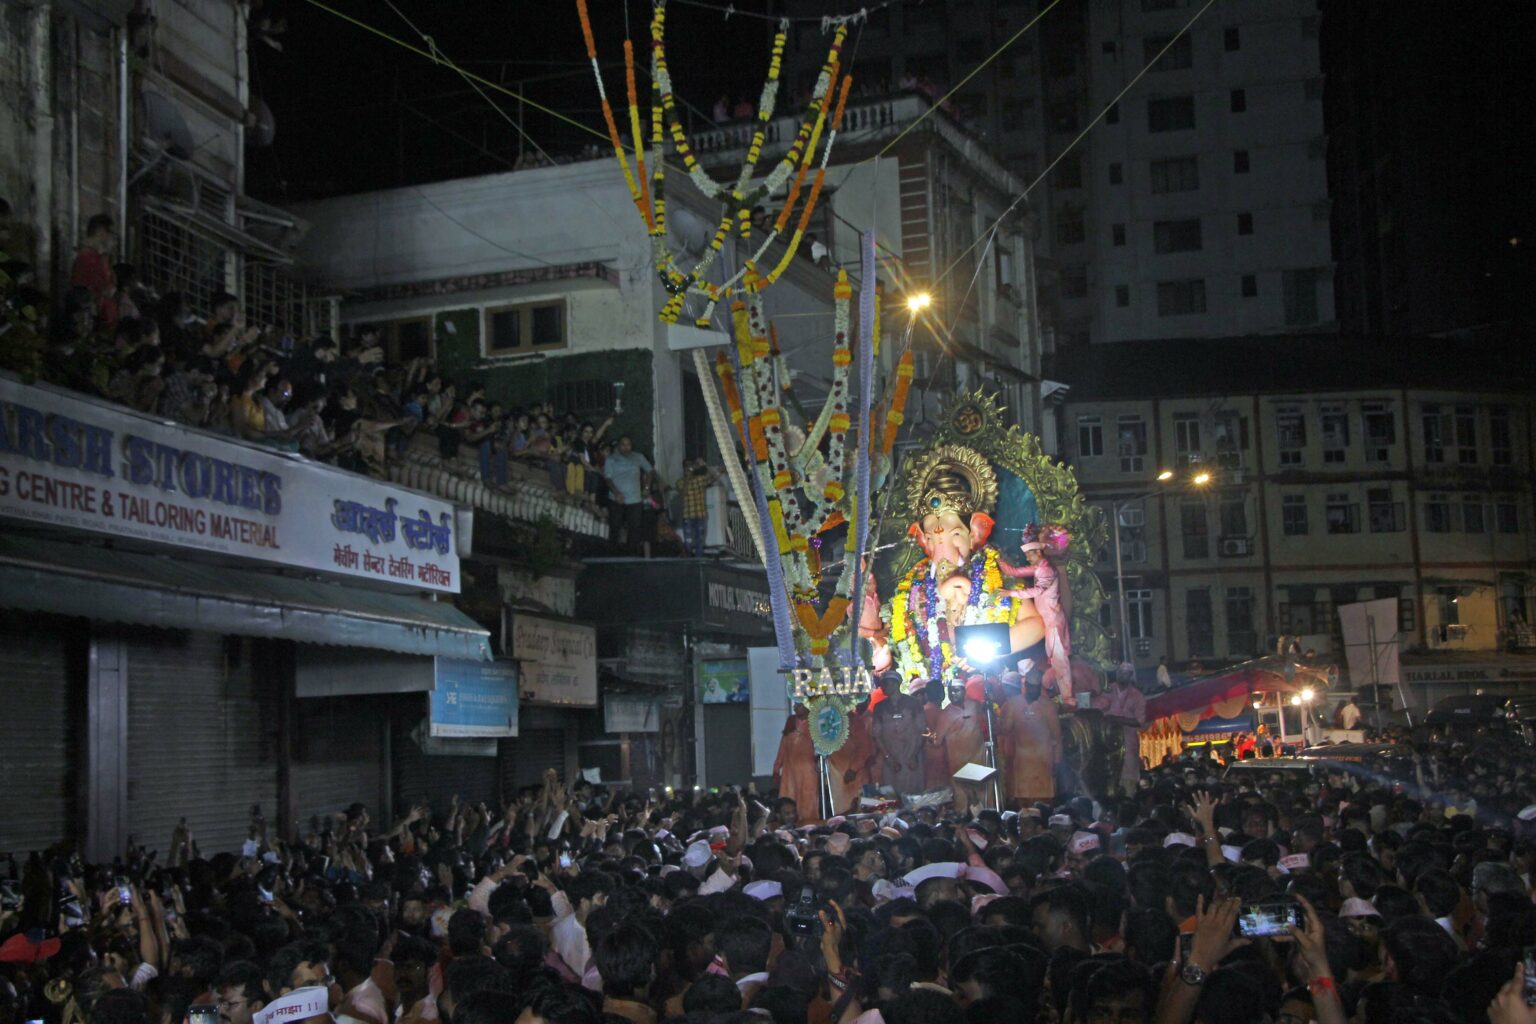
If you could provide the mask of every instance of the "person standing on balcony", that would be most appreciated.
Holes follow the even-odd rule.
[[[622,532],[622,542],[634,553],[642,553],[645,502],[654,468],[644,455],[635,451],[632,438],[626,435],[619,439],[617,448],[607,458],[603,468],[604,475],[610,486],[618,516],[615,529]]]
[[[682,500],[682,521],[684,546],[691,557],[703,557],[708,515],[707,491],[719,478],[721,472],[710,469],[703,457],[691,461],[676,488]]]
[[[74,259],[69,285],[87,288],[94,302],[100,328],[105,333],[114,332],[119,314],[115,299],[116,281],[110,256],[116,245],[115,222],[109,214],[96,214],[89,219],[84,240]]]

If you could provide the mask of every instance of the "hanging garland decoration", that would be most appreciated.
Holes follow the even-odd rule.
[[[709,327],[719,302],[771,285],[785,272],[799,248],[823,188],[827,167],[852,80],[843,74],[834,109],[833,96],[841,71],[841,52],[849,28],[846,20],[836,23],[832,42],[789,150],[757,186],[750,187],[777,104],[789,21],[778,21],[768,71],[755,113],[756,125],[740,171],[729,185],[716,182],[697,161],[677,108],[665,48],[666,0],[656,0],[651,25],[650,169],[647,176],[633,43],[624,41],[628,118],[635,158],[632,167],[602,77],[586,0],[575,0],[608,134],[631,196],[651,236],[657,274],[669,296],[658,317],[665,323],[676,323],[690,294],[704,296],[705,306],[695,322]],[[692,182],[706,197],[722,203],[721,217],[704,252],[689,270],[681,269],[666,242],[665,146],[668,135]],[[758,247],[735,274],[719,285],[705,280],[735,226],[739,239],[752,238],[752,208],[785,187],[792,175],[796,177],[778,217]],[[756,267],[774,240],[786,234],[819,147],[822,152],[815,176],[780,260],[764,275]]]

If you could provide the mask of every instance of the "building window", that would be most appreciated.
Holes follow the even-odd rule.
[[[1253,216],[1251,212],[1244,212],[1237,215],[1237,234],[1241,236],[1253,235]]]
[[[1128,285],[1116,285],[1115,292],[1116,304],[1118,308],[1127,308],[1130,304],[1130,291]]]
[[[1460,593],[1458,588],[1441,586],[1436,588],[1435,592],[1439,608],[1439,620],[1441,625],[1454,625],[1459,624],[1459,601]]]
[[[1346,461],[1349,442],[1349,420],[1348,413],[1342,405],[1328,404],[1322,407],[1320,419],[1320,435],[1324,464],[1340,464]]]
[[[1248,420],[1231,410],[1218,410],[1214,415],[1214,444],[1218,466],[1227,469],[1240,469],[1243,463],[1243,453],[1248,447]]]
[[[1483,534],[1487,532],[1486,514],[1483,500],[1479,495],[1468,494],[1463,496],[1461,509],[1463,531],[1469,534]]]
[[[1028,98],[1004,100],[1001,105],[1001,114],[1002,126],[1004,130],[1019,130],[1028,127],[1031,119],[1034,106],[1034,100]]]
[[[1244,89],[1236,89],[1230,91],[1230,109],[1232,113],[1241,113],[1246,112],[1246,93]]]
[[[1317,323],[1319,318],[1317,295],[1317,271],[1311,267],[1306,269],[1282,271],[1282,280],[1284,299],[1285,323],[1289,326],[1304,326]]]
[[[1187,157],[1158,160],[1150,162],[1150,181],[1151,191],[1156,194],[1199,190],[1198,158],[1192,156]]]
[[[1503,494],[1496,496],[1494,506],[1496,530],[1500,533],[1507,534],[1514,534],[1520,531],[1519,499],[1517,495]]]
[[[1309,531],[1307,498],[1303,495],[1285,495],[1282,499],[1282,533],[1287,536],[1306,536]]]
[[[1432,493],[1426,496],[1424,511],[1424,527],[1427,533],[1449,533],[1451,529],[1451,506],[1447,495],[1442,493]]]
[[[1391,487],[1371,488],[1367,490],[1367,500],[1369,528],[1372,533],[1400,532],[1405,529],[1404,504],[1393,500]]]
[[[1330,493],[1326,495],[1325,508],[1325,517],[1326,531],[1330,534],[1352,534],[1360,532],[1359,508],[1358,503],[1354,502],[1352,496],[1346,493]]]
[[[1278,407],[1276,413],[1277,446],[1279,453],[1279,463],[1281,467],[1294,467],[1303,465],[1306,440],[1305,417],[1302,408],[1295,406]]]
[[[484,311],[485,354],[489,356],[512,355],[566,347],[565,305],[564,301],[555,301],[489,308]]]
[[[1057,209],[1056,214],[1057,219],[1056,230],[1058,244],[1063,246],[1079,244],[1086,240],[1086,231],[1085,210],[1081,207],[1069,205]]]
[[[1434,464],[1443,463],[1446,457],[1445,449],[1446,441],[1446,416],[1438,404],[1425,404],[1422,408],[1421,416],[1422,434],[1425,462]]]
[[[1363,416],[1367,462],[1382,463],[1390,461],[1392,449],[1395,445],[1395,417],[1389,404],[1384,402],[1368,402],[1363,404]]]
[[[1055,133],[1068,133],[1077,131],[1079,127],[1079,118],[1076,102],[1072,100],[1062,100],[1051,103],[1047,109],[1050,130]]]
[[[1186,591],[1186,632],[1189,657],[1210,657],[1214,655],[1214,638],[1211,595],[1208,589],[1198,588]]]
[[[1108,179],[1110,185],[1121,185],[1123,182],[1123,164],[1119,162],[1111,162],[1108,166]]]
[[[1285,598],[1279,605],[1277,618],[1282,632],[1306,636],[1329,632],[1332,619],[1332,606],[1325,589],[1320,596],[1318,588],[1303,585],[1284,587]]]
[[[1199,314],[1206,313],[1206,299],[1205,282],[1201,279],[1157,282],[1157,303],[1159,316],[1169,316]]]
[[[1222,541],[1242,541],[1240,549],[1245,555],[1247,551],[1246,542],[1250,535],[1246,512],[1246,495],[1242,490],[1222,493],[1218,508],[1218,517]],[[1231,554],[1239,553],[1235,549]]]
[[[1146,639],[1152,637],[1152,592],[1149,588],[1125,591],[1126,613],[1127,617],[1126,628],[1127,637],[1131,639]]]
[[[1080,457],[1097,457],[1103,455],[1103,431],[1101,419],[1096,416],[1091,417],[1081,416],[1077,418],[1078,436],[1078,453]]]
[[[1240,282],[1241,297],[1248,298],[1257,297],[1258,293],[1257,280],[1256,275],[1250,274],[1241,275]]]
[[[1198,413],[1182,413],[1174,415],[1175,447],[1177,462],[1186,463],[1199,461],[1202,451]]]
[[[1121,472],[1141,472],[1144,468],[1147,445],[1146,424],[1139,415],[1121,415],[1117,421],[1117,450]]]
[[[1190,96],[1178,96],[1153,99],[1148,101],[1148,132],[1157,133],[1193,129],[1195,125],[1195,111],[1194,98]]]
[[[1123,224],[1112,224],[1112,245],[1118,247],[1126,245],[1126,226]]]
[[[1202,246],[1201,222],[1198,217],[1173,221],[1156,221],[1153,225],[1154,251],[1159,254],[1200,250]]]
[[[1511,411],[1508,406],[1493,406],[1488,411],[1491,459],[1492,465],[1503,466],[1511,465],[1513,461],[1513,433]]]
[[[1189,33],[1184,33],[1175,40],[1168,36],[1148,37],[1143,40],[1144,62],[1152,64],[1150,71],[1161,72],[1188,69],[1192,66],[1192,41]],[[1167,52],[1163,53],[1166,46]]]
[[[1226,587],[1225,603],[1228,657],[1250,657],[1257,652],[1258,638],[1254,625],[1254,600],[1251,588],[1244,586]]]
[[[1077,299],[1086,298],[1088,291],[1088,280],[1087,267],[1084,265],[1064,266],[1061,273],[1061,293],[1064,298],[1071,299]]]
[[[1210,556],[1208,516],[1204,502],[1199,499],[1186,499],[1180,503],[1180,519],[1185,559],[1205,559]]]
[[[1454,407],[1452,418],[1452,443],[1457,453],[1457,462],[1461,464],[1475,464],[1478,460],[1477,435],[1477,418],[1475,406],[1459,405]]]
[[[1240,51],[1241,45],[1240,29],[1234,26],[1225,28],[1224,33],[1224,49],[1228,52]]]
[[[1238,150],[1234,152],[1234,174],[1245,174],[1249,173],[1250,167],[1250,162],[1248,150]]]
[[[1077,154],[1068,154],[1058,165],[1053,174],[1054,186],[1058,188],[1067,189],[1081,188],[1083,184],[1082,163],[1081,157]]]

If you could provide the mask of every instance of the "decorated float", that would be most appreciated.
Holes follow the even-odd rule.
[[[776,108],[788,22],[778,25],[745,159],[731,179],[718,182],[700,167],[676,106],[667,54],[667,5],[657,1],[650,25],[649,111],[642,109],[633,42],[624,43],[628,139],[609,100],[586,1],[575,0],[608,134],[637,212],[652,238],[657,272],[668,296],[659,318],[716,328],[718,312],[729,311],[728,328],[713,359],[697,346],[691,354],[726,474],[766,571],[779,657],[797,711],[786,724],[777,771],[780,784],[804,808],[842,808],[870,777],[884,741],[870,709],[878,702],[877,675],[901,704],[931,683],[963,683],[976,670],[1002,671],[999,660],[981,665],[957,644],[957,630],[985,624],[1003,628],[1002,661],[1036,669],[1042,688],[1063,697],[1096,690],[1107,647],[1095,616],[1104,596],[1090,566],[1106,535],[1101,516],[1079,496],[1072,472],[1044,454],[1038,439],[1008,425],[1002,408],[984,391],[964,395],[944,409],[941,426],[901,463],[895,448],[913,375],[912,337],[917,305],[897,351],[882,351],[882,304],[873,232],[863,235],[857,280],[840,270],[834,288],[834,323],[828,345],[830,387],[821,403],[797,395],[763,299],[797,252],[818,200],[852,80],[841,59],[847,20],[828,18],[831,42],[789,149],[770,169],[757,167]],[[721,207],[718,226],[703,255],[686,267],[669,246],[665,196],[667,161],[680,161],[694,187]],[[1065,701],[1064,753],[1079,779],[1088,779],[1116,753],[1087,710]],[[777,216],[754,232],[753,209],[777,204]],[[730,273],[717,258],[733,238],[737,265]],[[907,731],[912,717],[886,709],[886,717]],[[918,773],[916,751],[902,769]]]

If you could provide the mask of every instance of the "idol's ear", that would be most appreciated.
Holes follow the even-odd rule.
[[[973,550],[979,548],[986,543],[992,532],[995,525],[995,519],[983,512],[975,512],[970,518],[970,529],[972,540]]]

